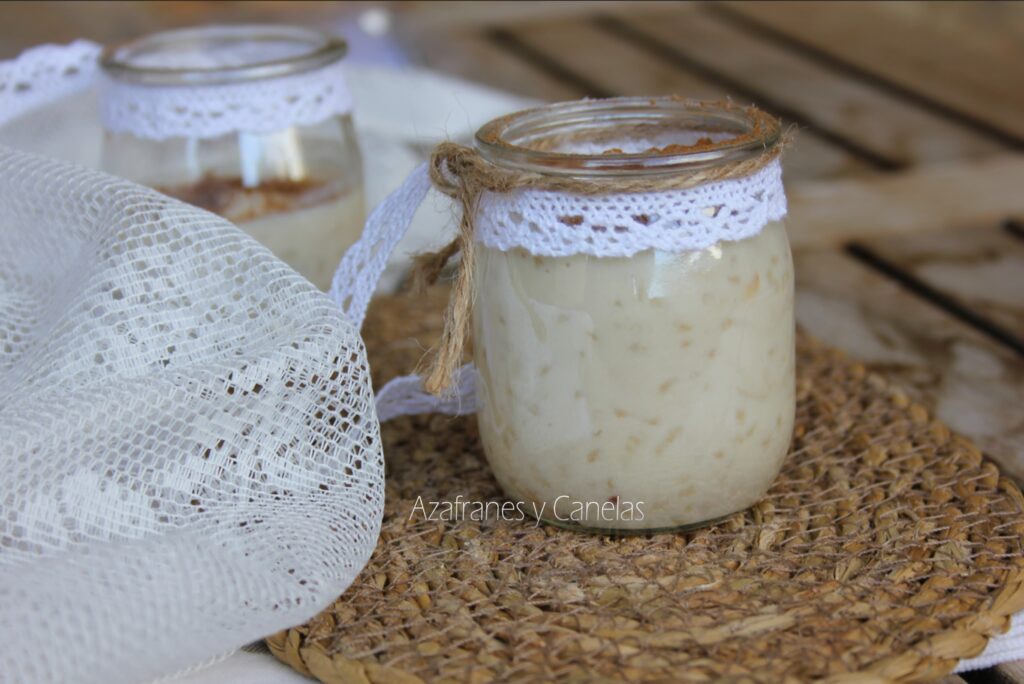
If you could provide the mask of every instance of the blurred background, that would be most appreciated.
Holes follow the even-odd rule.
[[[878,65],[897,62],[879,71],[902,81],[910,70],[937,70],[932,81],[955,74],[963,77],[984,59],[1003,60],[973,74],[977,95],[991,97],[1004,87],[1007,104],[1020,104],[1020,80],[1015,69],[1024,53],[1024,7],[1015,2],[956,2],[792,3],[758,2],[759,9],[739,3],[632,2],[314,2],[282,1],[30,2],[4,2],[0,8],[0,58],[10,58],[32,45],[85,38],[104,43],[124,40],[157,30],[208,23],[283,22],[317,27],[345,35],[352,47],[350,58],[357,62],[418,63],[468,76],[532,96],[545,92],[562,97],[566,91],[524,68],[516,69],[512,57],[548,53],[524,50],[522,43],[544,45],[564,55],[563,66],[588,54],[582,42],[594,43],[591,49],[615,39],[616,32],[589,33],[586,29],[613,14],[620,29],[624,26],[640,31],[662,25],[660,36],[671,36],[674,24],[696,11],[699,15],[691,30],[705,35],[710,54],[731,52],[736,45],[715,31],[735,31],[738,36],[775,42],[805,36],[810,44],[828,45],[837,30],[851,40],[863,40],[862,49],[876,48]],[[554,61],[545,69],[536,57],[524,59],[556,82],[568,73]],[[666,93],[678,84],[662,70],[662,88]],[[690,68],[697,71],[703,46],[695,45]],[[686,30],[678,32],[679,43],[688,42]],[[571,26],[573,30],[563,37],[558,29]],[[471,64],[461,58],[469,54],[478,58]],[[754,83],[760,78],[757,72],[747,74]]]

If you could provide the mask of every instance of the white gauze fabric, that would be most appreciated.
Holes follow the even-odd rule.
[[[379,431],[364,350],[357,331],[333,302],[251,238],[225,220],[137,185],[83,168],[0,147],[0,471],[0,680],[15,682],[145,682],[195,666],[275,631],[306,621],[345,590],[365,564],[377,541],[383,508],[383,467]],[[25,111],[28,94],[39,103],[51,98],[45,79],[0,92],[0,117]],[[0,69],[5,84],[23,82],[23,64]],[[53,87],[70,90],[59,78]]]

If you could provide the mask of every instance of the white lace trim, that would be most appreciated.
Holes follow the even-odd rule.
[[[422,163],[403,181],[402,185],[385,198],[372,212],[367,219],[359,240],[348,249],[337,268],[328,294],[341,308],[347,317],[357,328],[361,327],[369,302],[386,267],[388,257],[408,230],[417,209],[423,201],[431,187],[427,163]]]
[[[105,128],[113,132],[125,132],[141,138],[159,140],[171,138],[211,138],[235,132],[262,134],[275,132],[294,126],[309,126],[352,111],[352,97],[345,80],[342,63],[336,62],[317,69],[292,75],[232,84],[185,86],[146,86],[102,77],[102,115]]]
[[[601,257],[628,257],[649,249],[678,252],[704,249],[719,242],[741,240],[755,235],[769,222],[780,220],[786,213],[786,199],[782,183],[781,164],[776,160],[750,176],[711,183],[684,190],[601,195],[597,196],[529,189],[506,193],[485,193],[481,198],[475,228],[477,239],[485,246],[505,251],[519,247],[534,255],[555,257],[583,254]]]
[[[444,397],[437,397],[425,392],[422,387],[422,378],[417,375],[400,376],[392,379],[376,392],[376,408],[379,421],[384,422],[400,416],[430,413],[440,413],[446,415],[467,415],[475,413],[479,409],[476,393],[476,370],[474,364],[466,364],[457,370],[453,379],[451,389]]]
[[[67,45],[44,45],[26,50],[13,60],[0,62],[0,122],[12,121],[28,111],[63,98],[88,87],[94,82],[101,46],[89,41],[79,40]]]

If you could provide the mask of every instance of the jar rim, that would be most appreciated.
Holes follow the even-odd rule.
[[[519,111],[495,119],[482,126],[475,135],[476,148],[487,161],[502,167],[554,176],[589,177],[670,175],[758,157],[774,148],[780,141],[781,125],[778,119],[755,107],[744,107],[728,102],[707,102],[667,96],[663,97],[622,97],[584,100],[552,104]],[[693,145],[672,145],[632,152],[613,149],[597,153],[576,153],[531,147],[529,143],[571,133],[627,132],[642,126],[653,126],[677,132],[710,132],[735,134],[717,141],[702,139]]]
[[[319,68],[336,62],[345,56],[349,47],[345,39],[320,31],[294,26],[258,24],[244,25],[221,25],[181,28],[157,32],[106,47],[101,53],[99,63],[104,72],[114,79],[148,85],[180,86],[185,85],[219,85],[286,76]],[[284,57],[266,60],[245,61],[235,64],[206,67],[180,66],[162,67],[140,64],[136,61],[141,56],[164,53],[171,54],[176,50],[243,44],[248,43],[292,43],[307,48]]]

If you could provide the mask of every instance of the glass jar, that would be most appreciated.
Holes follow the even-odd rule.
[[[671,530],[704,525],[749,507],[764,495],[779,472],[790,443],[795,411],[793,265],[785,228],[776,220],[749,237],[684,252],[645,250],[628,257],[540,256],[522,248],[500,249],[477,244],[473,317],[474,357],[478,371],[479,427],[485,454],[502,489],[547,523],[610,532]],[[715,109],[670,99],[621,98],[543,107],[492,121],[476,134],[477,149],[492,165],[557,178],[653,180],[759,156],[778,143],[778,130],[766,133],[736,108]],[[476,213],[477,235],[495,227],[487,210]]]
[[[365,216],[361,157],[350,113],[350,101],[339,67],[347,48],[343,40],[301,28],[281,26],[214,26],[162,32],[105,50],[100,62],[105,75],[103,167],[112,173],[149,186],[220,215],[239,225],[321,289],[329,288],[335,268],[346,249],[359,238]]]

